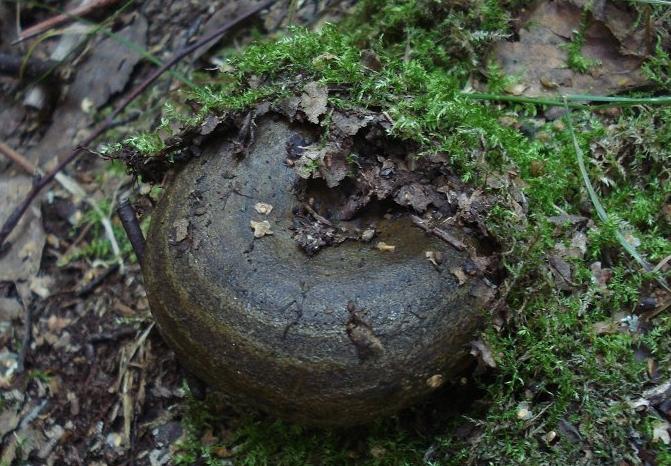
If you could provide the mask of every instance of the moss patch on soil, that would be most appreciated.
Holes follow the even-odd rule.
[[[482,337],[498,366],[467,379],[465,391],[478,395],[455,415],[446,413],[440,403],[351,433],[311,431],[254,416],[233,418],[225,427],[195,401],[187,412],[189,434],[175,460],[178,464],[222,464],[231,456],[237,464],[433,464],[602,464],[671,463],[671,451],[655,432],[664,420],[655,409],[636,410],[630,402],[670,376],[671,320],[667,310],[656,314],[669,301],[656,280],[660,275],[645,271],[623,250],[618,231],[653,265],[671,254],[671,181],[668,162],[671,154],[671,111],[667,108],[636,107],[603,112],[575,111],[561,119],[542,118],[544,108],[527,105],[495,105],[472,100],[461,94],[473,73],[484,73],[492,90],[502,89],[505,78],[486,62],[486,45],[511,33],[509,13],[519,6],[497,0],[478,0],[447,6],[427,0],[366,1],[345,23],[312,32],[296,29],[285,37],[251,46],[227,58],[219,74],[194,77],[201,87],[168,106],[158,131],[126,141],[130,146],[149,157],[163,149],[164,140],[185,127],[199,124],[209,115],[242,112],[265,100],[277,101],[301,92],[305,84],[314,80],[329,86],[329,105],[339,109],[364,108],[386,112],[393,122],[391,135],[419,144],[419,155],[446,154],[463,179],[479,185],[485,192],[506,192],[496,180],[506,172],[521,184],[530,208],[525,219],[503,206],[490,209],[486,224],[504,246],[503,261],[509,275],[502,287],[502,300]],[[655,83],[654,93],[671,92],[669,51],[662,27],[658,47],[645,67]],[[589,176],[608,214],[607,221],[599,220],[583,182],[566,118],[571,118],[587,161]],[[204,432],[215,433],[204,441]]]

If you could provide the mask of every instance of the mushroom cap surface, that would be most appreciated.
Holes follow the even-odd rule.
[[[287,142],[298,136],[308,138],[310,132],[279,117],[265,116],[257,122],[254,141],[245,157],[235,157],[229,142],[213,140],[203,147],[202,155],[187,164],[166,189],[152,217],[143,267],[149,303],[161,332],[184,366],[212,387],[225,391],[231,398],[291,421],[324,426],[360,424],[395,412],[432,392],[444,381],[450,380],[464,365],[470,340],[482,319],[482,302],[475,289],[485,285],[480,278],[470,276],[460,285],[452,271],[469,259],[467,252],[458,250],[415,227],[407,216],[377,220],[377,236],[372,242],[350,241],[323,249],[310,258],[294,242],[291,227],[295,209],[299,204],[296,188],[303,182],[285,162]],[[251,221],[269,223],[272,233],[255,239]],[[439,251],[443,257],[439,268],[426,259],[426,251]],[[259,202],[273,205],[271,213],[261,214],[254,207]],[[395,246],[394,251],[382,251],[374,246],[379,241]]]

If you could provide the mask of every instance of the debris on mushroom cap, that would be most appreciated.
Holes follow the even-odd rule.
[[[461,286],[466,283],[467,279],[467,277],[462,268],[458,267],[453,268],[449,271],[456,277],[458,281],[458,285]]]
[[[271,227],[270,223],[266,220],[262,221],[257,221],[251,220],[250,223],[251,228],[254,230],[254,238],[260,238],[267,235],[272,235]]]
[[[396,246],[395,245],[391,245],[381,241],[376,244],[376,248],[381,251],[386,252],[394,252],[396,248]]]
[[[184,240],[188,235],[188,228],[190,223],[188,219],[184,218],[177,220],[173,223],[174,231],[174,241],[178,243]]]
[[[436,374],[426,379],[426,382],[429,387],[434,389],[438,388],[443,385],[445,381],[443,375],[439,374]]]
[[[528,403],[524,402],[523,402],[518,405],[516,414],[518,419],[523,420],[527,420],[531,418],[532,416],[532,412],[530,411]]]
[[[264,215],[267,215],[271,213],[274,207],[270,204],[261,202],[257,202],[254,207],[257,213]]]
[[[375,235],[376,231],[372,228],[368,228],[362,232],[361,236],[361,240],[365,242],[371,241]]]
[[[434,266],[438,267],[443,261],[443,257],[442,252],[438,251],[428,250],[430,251],[425,251],[425,256]]]

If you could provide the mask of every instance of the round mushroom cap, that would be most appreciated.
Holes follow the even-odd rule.
[[[257,122],[254,141],[245,157],[237,157],[227,141],[214,140],[205,145],[201,157],[191,160],[168,186],[152,217],[143,266],[148,299],[162,334],[187,369],[213,387],[222,390],[236,400],[288,420],[315,425],[349,425],[363,423],[393,413],[432,392],[464,367],[471,339],[481,320],[483,303],[477,288],[486,286],[480,278],[452,273],[469,259],[468,252],[460,251],[414,226],[407,215],[378,217],[374,241],[346,241],[309,256],[297,246],[292,229],[296,208],[301,204],[296,194],[305,182],[286,163],[288,141],[310,137],[308,130],[277,116],[265,116]],[[443,261],[436,265],[427,259],[427,250],[440,255]],[[266,222],[261,224],[257,238],[250,222]],[[466,233],[456,229],[452,233],[467,242]],[[258,202],[271,205],[272,210],[257,207]],[[375,247],[380,241],[394,248]]]

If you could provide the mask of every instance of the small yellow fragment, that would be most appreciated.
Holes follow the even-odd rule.
[[[270,204],[261,202],[257,202],[254,207],[257,213],[264,215],[266,215],[270,214],[274,207]]]
[[[396,248],[396,246],[388,244],[384,242],[381,241],[376,244],[376,248],[381,251],[386,252],[394,252]]]
[[[271,227],[270,223],[266,220],[262,221],[257,221],[251,220],[250,223],[251,228],[254,230],[254,238],[260,238],[267,235],[272,235]]]

